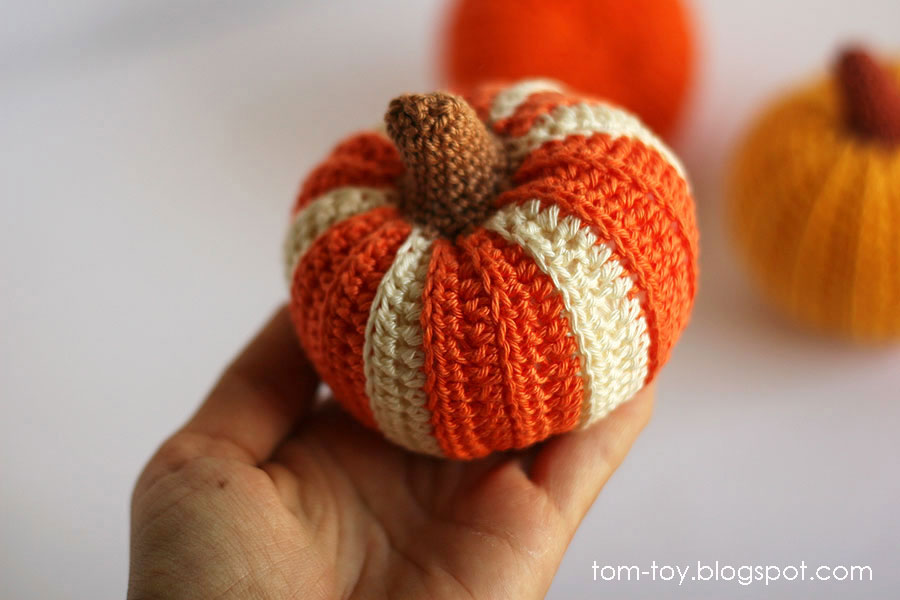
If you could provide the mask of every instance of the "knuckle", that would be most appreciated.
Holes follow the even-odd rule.
[[[211,441],[200,436],[186,433],[178,433],[164,442],[145,466],[136,484],[134,497],[144,494],[163,479],[181,485],[189,483],[196,488],[222,478],[222,460],[208,458]]]

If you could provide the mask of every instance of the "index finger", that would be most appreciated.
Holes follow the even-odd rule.
[[[652,413],[654,391],[652,386],[642,390],[631,399],[618,407],[602,420],[583,430],[571,432],[550,440],[535,457],[531,470],[531,479],[543,487],[573,529],[577,526],[608,480],[624,459],[640,432],[649,420]]]
[[[293,428],[314,399],[319,382],[314,370],[298,343],[286,308],[282,307],[227,369],[205,401],[179,433],[199,434],[229,444],[250,463],[258,464],[266,460]]]

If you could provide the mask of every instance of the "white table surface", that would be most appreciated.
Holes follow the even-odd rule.
[[[191,412],[224,364],[284,297],[278,251],[288,207],[300,178],[340,136],[378,120],[389,98],[401,91],[430,89],[435,83],[433,37],[442,4],[436,0],[261,2],[197,0],[74,0],[52,4],[5,0],[0,38],[0,596],[4,598],[123,598],[126,583],[129,492],[136,474],[156,444]],[[859,350],[800,333],[763,307],[738,270],[721,227],[723,170],[736,137],[761,101],[795,79],[825,68],[839,42],[858,38],[900,52],[898,1],[704,1],[696,3],[703,48],[701,75],[677,146],[693,176],[703,234],[702,286],[691,325],[661,376],[655,417],[576,535],[550,593],[550,598],[797,598],[894,597],[900,582],[900,451],[900,350]],[[872,583],[737,584],[593,583],[592,561],[604,564],[773,564],[871,565]]]

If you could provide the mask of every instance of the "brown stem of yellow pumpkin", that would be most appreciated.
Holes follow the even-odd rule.
[[[877,62],[870,54],[859,48],[849,48],[840,55],[837,65],[837,77],[843,96],[848,124],[858,135],[892,146],[900,144],[900,88],[893,73]]]
[[[406,167],[406,173],[401,185],[401,209],[414,220],[451,238],[484,220],[491,210],[493,200],[503,184],[506,167],[506,158],[500,143],[492,136],[471,107],[462,98],[443,92],[427,94],[411,94],[400,96],[392,101],[385,116],[387,132],[397,147]]]

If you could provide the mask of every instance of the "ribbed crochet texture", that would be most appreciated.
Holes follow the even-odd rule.
[[[388,136],[373,132],[359,134],[340,144],[301,186],[285,244],[285,264],[291,291],[290,311],[303,347],[334,395],[356,418],[405,448],[437,456],[472,459],[499,450],[523,447],[595,421],[631,397],[657,373],[687,321],[695,291],[697,239],[692,202],[682,167],[672,153],[634,117],[604,102],[569,94],[556,82],[530,79],[515,85],[484,85],[463,99],[447,94],[403,96],[390,105],[386,118]]]
[[[770,301],[803,325],[860,341],[900,340],[900,148],[896,136],[900,113],[900,63],[885,69],[856,49],[841,56],[834,76],[795,91],[769,108],[752,128],[739,151],[731,183],[731,225],[738,246],[754,278]]]
[[[400,184],[402,191],[400,205],[404,213],[429,228],[451,237],[482,222],[488,214],[492,200],[504,185],[507,161],[499,140],[491,136],[472,108],[462,98],[441,92],[426,95],[410,94],[399,97],[391,102],[385,118],[387,132],[400,152],[407,171]]]

